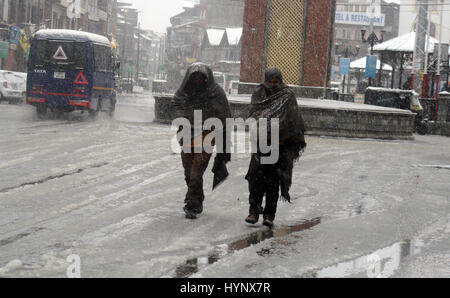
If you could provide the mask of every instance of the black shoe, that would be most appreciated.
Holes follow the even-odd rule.
[[[273,220],[269,219],[270,218],[265,218],[263,222],[263,225],[268,227],[268,228],[272,229],[274,225]]]
[[[186,206],[183,209],[186,215],[186,218],[189,219],[197,219],[197,217],[200,213],[196,211],[198,210],[191,209]]]
[[[259,220],[259,215],[257,214],[250,214],[245,220],[247,223],[252,224],[256,224]]]

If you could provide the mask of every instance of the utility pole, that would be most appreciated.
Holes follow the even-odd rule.
[[[135,73],[136,82],[137,82],[139,77],[139,73],[140,69],[139,70],[140,58],[140,21],[138,24],[138,40],[137,51],[136,68],[136,75]]]
[[[373,34],[374,30],[374,22],[375,6],[374,8],[375,1],[372,0],[371,8],[370,25],[370,34]],[[370,55],[373,55],[373,47],[374,43],[373,41],[371,42]],[[369,77],[369,86],[372,86],[372,79],[373,78]]]
[[[159,40],[158,57],[158,69],[157,71],[158,79],[162,78],[161,77],[161,70],[160,72],[161,66],[161,58],[162,42],[162,35]]]
[[[426,40],[426,44],[425,57],[424,71],[422,87],[422,98],[426,98],[426,91],[428,83],[428,60],[430,33],[431,15],[430,10],[427,6],[428,12],[427,16],[428,20],[426,35],[427,36]]]
[[[20,6],[19,3],[20,5],[19,1],[16,1],[15,12],[15,25],[18,26],[19,24],[19,10]]]
[[[164,36],[166,35],[162,35],[159,40],[159,45],[158,64],[158,78],[160,79],[162,78],[161,69],[162,66],[164,62],[165,44],[166,37]]]
[[[121,45],[122,53],[121,58],[122,76],[124,73],[124,68],[126,72],[126,44],[127,40],[126,39],[128,32],[127,33],[128,25],[128,10],[123,10],[125,20],[124,25],[123,32],[122,30],[123,37],[123,41]]]
[[[419,72],[424,67],[425,49],[425,41],[427,18],[428,4],[428,0],[417,0],[418,10],[418,15],[416,21],[416,35],[414,55],[413,62],[413,69],[411,77],[411,90],[414,90],[417,85],[416,82],[418,83],[418,77],[416,76]]]
[[[343,83],[342,90],[343,96],[344,96],[346,92],[345,93],[346,81],[346,76],[344,73],[343,79]],[[344,57],[347,58],[348,58],[348,48],[346,48],[344,54],[345,52]]]
[[[435,120],[437,123],[438,117],[438,107],[439,101],[440,81],[440,73],[441,67],[440,69],[442,50],[441,46],[442,42],[443,21],[443,16],[444,4],[443,0],[441,0],[440,13],[440,17],[439,38],[438,59],[437,63],[436,84],[436,89],[435,116]]]
[[[37,32],[40,28],[41,24],[41,0],[38,0],[38,19],[37,30],[36,30]]]
[[[106,5],[107,5],[106,8],[107,17],[106,24],[106,35],[111,42],[112,40],[113,39],[109,37],[110,25],[110,16],[112,9],[112,5],[109,0]]]

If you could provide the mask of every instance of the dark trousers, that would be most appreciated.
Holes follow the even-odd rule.
[[[250,198],[249,196],[250,209],[249,214],[263,214],[265,219],[266,218],[274,220],[277,209],[277,205],[279,197],[279,192],[280,184],[278,175],[276,173],[274,165],[264,165],[258,164],[253,177],[249,181]],[[265,208],[263,210],[262,206],[264,195],[266,198]]]
[[[200,211],[202,210],[202,204],[204,200],[203,181],[203,176],[207,168],[212,155],[206,152],[200,153],[187,153],[181,152],[182,161],[185,173],[185,178],[188,189],[185,200],[186,205],[190,208],[197,209]]]

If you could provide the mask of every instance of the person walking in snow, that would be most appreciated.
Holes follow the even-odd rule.
[[[248,172],[245,179],[248,180],[250,194],[249,199],[249,215],[246,219],[246,223],[255,224],[259,221],[259,216],[263,213],[264,225],[272,229],[276,213],[281,189],[281,198],[290,203],[291,199],[289,192],[292,182],[292,175],[294,162],[298,160],[306,146],[304,135],[305,131],[304,123],[300,113],[295,95],[291,89],[283,83],[283,77],[281,71],[277,68],[269,68],[265,74],[265,82],[258,87],[253,94],[251,100],[251,106],[249,117],[257,120],[262,119],[279,119],[279,144],[272,144],[271,147],[276,146],[279,151],[279,158],[277,162],[273,164],[262,164],[261,159],[265,154],[261,153],[258,145],[258,152],[252,155]],[[270,142],[271,133],[267,132],[267,139]],[[264,209],[262,206],[264,195],[266,199]],[[259,143],[260,132],[257,137]]]
[[[188,219],[196,219],[198,215],[202,213],[203,209],[203,202],[205,198],[203,187],[203,176],[207,168],[212,155],[212,150],[205,150],[204,145],[206,138],[213,141],[208,145],[214,147],[218,134],[222,134],[223,139],[223,148],[216,155],[214,163],[213,171],[215,175],[214,182],[214,188],[229,176],[226,168],[226,164],[231,161],[231,155],[227,149],[226,132],[226,119],[231,117],[231,113],[225,91],[214,81],[213,72],[206,64],[200,63],[194,63],[188,69],[184,79],[180,87],[172,100],[173,112],[172,118],[183,118],[189,120],[191,133],[190,143],[186,144],[186,140],[179,140],[182,147],[181,159],[184,170],[186,184],[188,189],[185,199],[185,203],[184,210]],[[218,130],[205,130],[203,127],[205,120],[215,118],[221,120],[223,131]],[[200,129],[195,129],[196,122],[194,118],[194,112],[202,111],[202,120]],[[178,132],[182,131],[185,128],[180,127]],[[201,134],[195,135],[197,131]]]

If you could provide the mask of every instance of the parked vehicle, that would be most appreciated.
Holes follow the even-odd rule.
[[[26,80],[27,74],[23,73],[0,70],[0,101],[8,101],[9,104],[18,103],[24,102],[26,91]]]
[[[365,104],[401,109],[405,110],[409,110],[416,114],[415,127],[416,132],[422,135],[428,134],[428,120],[424,116],[424,110],[419,99],[419,95],[415,91],[411,90],[406,90],[390,89],[370,87],[366,89],[365,100]]]
[[[229,94],[232,95],[237,95],[238,93],[239,81],[230,81]]]
[[[91,116],[95,117],[101,111],[107,111],[111,116],[114,112],[116,103],[115,76],[116,65],[112,53],[109,40],[105,37],[85,32],[68,30],[39,30],[31,41],[31,48],[28,68],[27,87],[27,103],[36,107],[37,112],[39,116],[45,115],[48,109],[66,112],[71,112],[77,110],[88,111]]]

